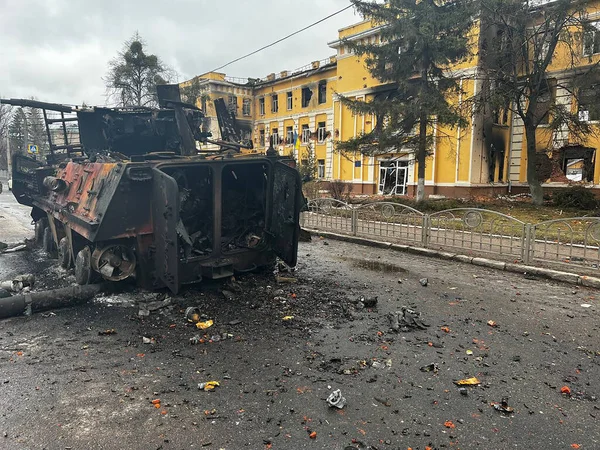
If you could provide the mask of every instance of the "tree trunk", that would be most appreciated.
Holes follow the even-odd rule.
[[[524,125],[527,144],[527,178],[533,205],[543,205],[543,190],[539,178],[536,165],[537,158],[536,145],[536,128],[532,125],[527,123]]]
[[[418,179],[416,201],[421,203],[425,198],[425,164],[427,148],[427,117],[425,113],[421,113],[419,128],[419,142],[417,154],[418,174]]]

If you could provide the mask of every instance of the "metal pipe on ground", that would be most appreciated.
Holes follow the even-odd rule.
[[[108,284],[90,284],[92,285],[76,286],[46,291],[30,293],[4,298],[0,298],[0,319],[21,315],[30,315],[35,312],[66,307],[85,302],[93,298],[97,294],[107,290]]]

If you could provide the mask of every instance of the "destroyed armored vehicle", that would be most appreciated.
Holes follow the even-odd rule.
[[[296,265],[299,230],[299,215],[303,200],[300,177],[292,161],[281,157],[272,149],[266,155],[242,154],[241,149],[252,145],[242,140],[233,115],[228,111],[222,98],[215,102],[222,140],[212,142],[210,134],[202,131],[205,118],[201,110],[181,102],[178,86],[159,86],[159,109],[129,108],[72,107],[26,100],[0,100],[13,105],[43,109],[50,147],[43,161],[34,155],[15,154],[12,160],[12,190],[18,202],[32,207],[36,238],[48,253],[57,257],[64,268],[74,267],[77,284],[88,284],[102,278],[111,282],[134,278],[139,286],[149,289],[167,287],[176,294],[184,284],[196,283],[204,279],[219,279],[273,264],[277,255],[290,266]],[[197,142],[217,144],[221,150],[203,152],[197,149]],[[69,139],[68,129],[78,124],[78,140]]]

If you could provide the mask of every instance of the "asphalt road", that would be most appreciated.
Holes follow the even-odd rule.
[[[18,204],[12,192],[8,190],[7,183],[3,183],[4,188],[2,193],[0,193],[0,241],[7,243],[12,243],[21,242],[26,238],[31,238],[33,234],[33,225],[31,225],[30,208]]]
[[[243,275],[228,283],[209,283],[171,299],[172,305],[138,317],[139,303],[164,299],[165,295],[131,292],[101,299],[89,304],[0,322],[0,448],[5,449],[369,449],[600,449],[599,405],[600,346],[597,291],[477,267],[317,238],[300,246],[297,282],[278,284],[271,274]],[[70,275],[49,265],[39,250],[12,255],[0,255],[0,274],[5,278],[26,268],[37,274],[43,286],[68,283]],[[386,315],[408,305],[420,312],[429,329],[397,333],[390,330]],[[214,320],[214,325],[202,333],[182,317],[186,306],[198,306],[205,318]],[[348,401],[343,410],[329,408],[325,399],[338,388]],[[481,384],[460,392],[454,381],[476,376]],[[515,412],[503,415],[491,405],[506,398]],[[361,297],[378,297],[377,307],[361,309],[356,301]],[[217,380],[221,385],[209,393],[198,389],[198,383]],[[420,368],[435,363],[439,371],[423,372]],[[189,339],[199,334],[204,343],[192,345]],[[103,331],[114,329],[116,334],[100,335]],[[427,288],[418,281],[427,276]],[[571,395],[560,391],[568,385]]]

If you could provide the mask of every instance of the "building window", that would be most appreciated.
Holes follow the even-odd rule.
[[[311,135],[310,129],[308,124],[304,124],[303,126],[302,124],[302,143],[305,144],[309,143]]]
[[[251,100],[247,98],[246,97],[243,101],[243,116],[250,116],[251,114]]]
[[[259,111],[260,115],[264,116],[265,114],[265,101],[264,97],[260,98],[259,99]]]
[[[594,54],[600,53],[600,22],[594,22],[587,25],[591,28],[584,33],[583,42],[583,56],[590,56]]]
[[[394,161],[381,161],[380,166],[379,181],[378,185],[379,193],[383,195],[407,195],[408,171],[408,161]]]
[[[327,82],[325,81],[320,81],[318,87],[318,102],[319,104],[323,104],[327,102]]]
[[[596,121],[600,120],[600,105],[597,100],[600,93],[600,85],[594,85],[586,89],[582,89],[579,94],[579,119],[582,121]]]
[[[237,115],[237,97],[232,95],[230,95],[228,99],[228,109],[233,115]]]
[[[317,177],[321,179],[324,178],[325,178],[325,160],[321,159],[320,158],[317,162]]]
[[[273,94],[271,98],[272,98],[271,108],[271,112],[273,113],[277,113],[278,111],[278,96],[277,94]]]
[[[326,126],[326,122],[319,122],[318,125],[317,133],[318,141],[320,144],[324,143],[327,137]]]
[[[259,130],[259,145],[262,147],[266,146],[265,145],[265,130],[263,129],[261,130]]]
[[[287,92],[287,110],[289,111],[293,109],[293,94],[290,90],[290,92]]]
[[[294,135],[293,128],[292,126],[288,126],[287,128],[286,126],[286,143],[287,145],[291,145],[294,144]]]
[[[309,106],[313,94],[311,89],[307,87],[306,87],[302,89],[302,107],[305,108]]]
[[[273,146],[275,146],[279,145],[279,136],[277,127],[272,129],[271,138],[271,142]]]

